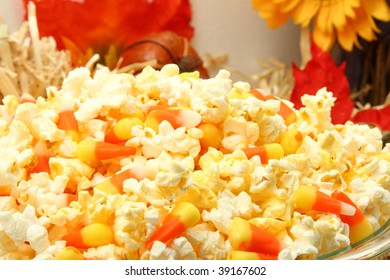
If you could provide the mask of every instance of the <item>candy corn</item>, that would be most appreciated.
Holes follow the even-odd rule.
[[[202,124],[197,127],[202,130],[204,135],[203,136],[203,137],[199,139],[200,143],[202,149],[206,151],[210,147],[212,147],[216,149],[219,149],[221,145],[222,136],[220,131],[218,127],[213,124],[209,123],[205,123],[207,124]]]
[[[271,159],[279,159],[283,157],[284,155],[284,151],[282,146],[278,143],[269,143],[271,144],[266,144],[261,146],[253,147],[251,147],[243,149],[244,152],[248,158],[249,159],[256,155],[260,156],[262,165],[263,164],[267,164],[270,158]]]
[[[11,194],[11,187],[8,185],[3,185],[5,186],[0,186],[0,197],[3,196],[10,196]]]
[[[41,141],[38,141],[35,145],[33,149],[35,154],[37,163],[36,164],[33,168],[27,171],[27,175],[28,177],[31,173],[35,173],[44,172],[50,173],[49,158],[50,160],[51,154],[51,153],[47,147],[45,142]]]
[[[77,195],[74,194],[65,193],[57,195],[55,203],[58,208],[60,208],[64,207],[69,206],[69,204],[73,201],[77,200]]]
[[[114,143],[118,143],[123,142],[128,140],[132,137],[131,134],[132,128],[137,125],[141,126],[142,128],[143,124],[143,121],[138,118],[134,117],[132,118],[124,118],[119,120],[113,127],[105,136],[105,142]]]
[[[287,155],[296,153],[297,150],[301,145],[303,141],[303,137],[301,133],[295,128],[290,128],[292,129],[289,129],[281,135],[280,139],[280,143],[283,148],[285,154]]]
[[[280,101],[280,109],[278,113],[281,117],[282,116],[285,121],[285,123],[287,126],[293,123],[296,119],[296,115],[293,109],[291,109],[284,101],[279,98],[275,96],[271,95],[265,95],[258,90],[254,89],[249,92],[253,95],[253,96],[261,100],[265,101],[271,99]]]
[[[180,127],[185,127],[188,129],[192,128],[198,125],[201,121],[201,115],[198,113],[189,109],[173,109],[160,109],[151,111],[148,115],[145,121],[145,126],[149,127],[153,129],[158,133],[158,128],[160,123],[165,120],[169,122],[172,126],[172,127],[176,129]]]
[[[79,132],[77,120],[76,120],[73,109],[69,106],[64,106],[60,111],[58,115],[57,128],[63,130],[65,130],[68,135],[75,141],[77,142],[79,140],[79,136],[78,132]]]
[[[319,191],[315,188],[310,186],[302,185],[298,187],[293,196],[293,200],[297,209],[310,210],[333,213],[338,215],[342,214],[343,215],[352,216],[356,213],[356,208],[352,206],[347,203],[340,201]]]
[[[272,255],[277,256],[283,247],[281,241],[274,236],[243,219],[235,216],[230,226],[228,235],[229,241],[233,249],[236,250],[254,252]]]
[[[20,98],[20,102],[23,103],[36,103],[36,100],[31,94],[27,93],[23,93]]]
[[[261,253],[251,252],[235,250],[234,250],[228,253],[227,260],[277,260],[278,258],[278,256],[274,255],[270,255]]]
[[[180,109],[184,109],[184,107],[174,107],[166,105],[160,105],[144,104],[141,108],[142,112],[147,115],[151,112],[155,110],[171,110]],[[189,109],[188,107],[187,109]]]
[[[76,248],[72,246],[67,246],[69,247],[65,247],[58,251],[55,256],[55,260],[85,260],[85,259],[82,253]]]
[[[341,220],[345,223],[349,225],[350,229],[350,236],[349,234],[351,244],[355,243],[359,241],[373,233],[373,227],[369,220],[365,217],[363,213],[359,210],[350,198],[344,193],[340,191],[336,191],[332,193],[332,197],[336,199],[344,202],[355,207],[356,211],[354,215],[352,216],[343,215],[339,215]]]
[[[71,233],[61,238],[66,241],[66,245],[75,247],[81,249],[83,249],[102,246],[114,243],[114,236],[112,228],[107,225],[100,223],[93,223],[86,226],[81,229]]]
[[[167,216],[163,221],[161,225],[157,227],[156,231],[152,234],[146,243],[146,248],[150,250],[156,240],[164,243],[182,234],[189,228],[195,225],[200,219],[200,213],[198,209],[192,203],[186,202],[179,202],[174,208]]]
[[[139,181],[145,178],[149,178],[151,175],[149,170],[144,166],[136,166],[122,171],[121,171],[114,175],[112,177],[97,184],[94,188],[100,190],[109,194],[114,194],[123,193],[123,182],[128,179],[130,178],[134,178],[138,180]]]
[[[76,153],[78,158],[83,161],[105,160],[119,157],[135,155],[136,149],[132,147],[109,143],[105,142],[101,142],[90,139],[86,139],[79,142]]]

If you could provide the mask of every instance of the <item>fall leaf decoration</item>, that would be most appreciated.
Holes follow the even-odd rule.
[[[331,115],[333,124],[337,124],[344,123],[350,119],[354,106],[350,96],[349,83],[344,73],[345,63],[337,66],[333,60],[329,52],[323,51],[312,41],[311,48],[312,59],[307,64],[303,70],[299,69],[295,64],[292,65],[295,82],[293,90],[291,94],[290,100],[295,104],[295,108],[299,109],[302,105],[301,100],[301,96],[305,94],[315,95],[319,89],[325,87],[332,92],[334,97],[336,98],[335,105],[332,110]]]
[[[85,0],[81,1],[71,0],[33,0],[37,9],[38,26],[42,37],[53,36],[60,50],[64,48],[71,50],[73,64],[77,66],[84,65],[94,53],[98,53],[103,60],[99,62],[113,68],[112,63],[116,61],[117,56],[128,46],[152,33],[169,30],[190,40],[193,35],[194,30],[190,23],[192,12],[189,0],[119,0],[115,1],[105,0]],[[30,1],[24,0],[26,4]]]
[[[190,45],[188,39],[170,31],[164,31],[162,32],[154,33],[149,36],[132,44],[122,51],[120,58],[120,66],[128,65],[136,63],[155,60],[157,63],[154,68],[159,69],[166,64],[173,63],[178,65],[181,72],[189,72],[198,71],[203,78],[208,77],[208,73],[205,67],[203,67],[203,62],[197,53]]]
[[[352,121],[356,123],[366,123],[371,125],[378,126],[381,130],[386,131],[390,131],[390,105],[386,106],[381,109],[373,108],[362,110],[358,112],[353,116]]]

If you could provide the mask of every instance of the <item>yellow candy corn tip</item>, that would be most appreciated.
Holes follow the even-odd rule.
[[[138,118],[134,117],[135,118],[124,118],[118,121],[115,125],[113,129],[115,134],[117,138],[123,140],[127,140],[131,138],[131,132],[133,127],[139,125],[139,126],[143,126],[144,125],[143,121]]]
[[[295,128],[287,130],[285,133],[282,134],[281,138],[280,143],[286,155],[292,154],[296,153],[296,152],[301,145],[303,141],[303,138],[301,133]]]
[[[244,243],[248,243],[251,241],[252,237],[252,232],[250,228],[250,223],[247,221],[241,218],[235,217],[230,225],[228,237],[230,243],[233,249],[240,249],[242,244]]]
[[[315,202],[316,196],[316,188],[305,185],[300,185],[296,190],[293,196],[293,200],[297,208],[306,209],[311,209]]]
[[[198,126],[198,128],[202,130],[203,134],[203,137],[199,140],[202,147],[202,148],[206,148],[211,147],[218,149],[221,145],[222,136],[220,131],[218,127],[213,124],[207,123]]]
[[[78,132],[73,130],[69,130],[65,132],[66,135],[75,142],[79,142],[80,140],[80,136]]]
[[[265,148],[267,152],[267,157],[270,159],[281,159],[284,155],[284,151],[282,145],[281,145],[278,143],[271,143],[265,145]]]
[[[228,260],[259,260],[259,258],[257,254],[253,252],[242,251],[236,250],[230,251],[227,257]]]
[[[97,184],[97,185],[93,188],[106,193],[109,194],[113,195],[118,194],[120,193],[117,187],[112,184],[110,179],[107,179],[103,181]]]
[[[350,227],[350,240],[351,244],[353,244],[363,239],[373,233],[374,231],[373,227],[369,220],[366,218],[360,222]]]
[[[55,256],[55,260],[83,260],[85,259],[82,253],[76,248],[72,246],[67,246],[69,247],[65,247],[58,251],[58,252]]]
[[[80,233],[84,244],[88,246],[89,247],[97,247],[114,243],[114,236],[112,228],[110,226],[100,223],[93,223],[82,228]]]
[[[145,122],[145,126],[151,128],[157,133],[158,133],[159,124],[161,124],[158,121],[154,116],[149,114],[146,119]]]
[[[76,153],[78,158],[83,161],[87,161],[96,160],[95,151],[96,142],[90,139],[85,139],[81,141],[80,141],[77,148]]]
[[[295,122],[296,118],[296,115],[293,111],[292,113],[288,115],[288,116],[285,120],[285,124],[288,126],[291,124]]]
[[[182,221],[186,227],[187,228],[191,227],[197,223],[200,219],[200,212],[198,208],[194,205],[192,203],[186,202],[179,202],[174,208],[171,212],[172,215],[178,216],[180,217],[180,221]]]

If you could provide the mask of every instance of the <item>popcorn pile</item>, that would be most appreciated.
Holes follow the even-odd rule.
[[[146,67],[138,76],[114,73],[105,68],[99,70],[92,76],[87,68],[78,68],[70,72],[60,88],[48,87],[47,98],[26,98],[20,101],[14,96],[5,96],[0,110],[0,258],[5,259],[293,259],[314,258],[347,246],[374,232],[388,221],[390,216],[390,145],[383,146],[379,129],[349,122],[344,125],[332,125],[330,112],[335,100],[324,88],[314,96],[304,95],[303,100],[304,107],[296,111],[289,102],[250,88],[249,84],[242,82],[233,83],[227,70],[221,70],[214,78],[200,79],[197,72],[180,74],[177,65],[167,65],[159,71]]]

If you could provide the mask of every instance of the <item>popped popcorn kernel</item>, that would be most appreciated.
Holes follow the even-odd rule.
[[[315,259],[352,245],[364,236],[387,225],[390,217],[390,144],[383,145],[381,130],[352,123],[332,125],[330,113],[336,99],[324,87],[315,94],[302,96],[302,109],[296,110],[291,102],[266,93],[263,89],[252,89],[249,83],[232,81],[228,70],[222,70],[214,77],[202,80],[197,72],[180,74],[178,65],[170,64],[157,71],[148,65],[137,75],[121,74],[103,67],[93,73],[82,67],[71,70],[60,88],[51,86],[46,89],[47,96],[23,103],[14,96],[5,96],[0,110],[0,259],[46,260],[65,259],[106,260],[211,260],[238,259]],[[362,235],[355,233],[359,227],[366,231]],[[348,202],[338,199],[339,195],[348,198]],[[356,227],[355,220],[364,221]],[[265,246],[264,238],[271,242]],[[332,202],[332,207],[322,201]]]

